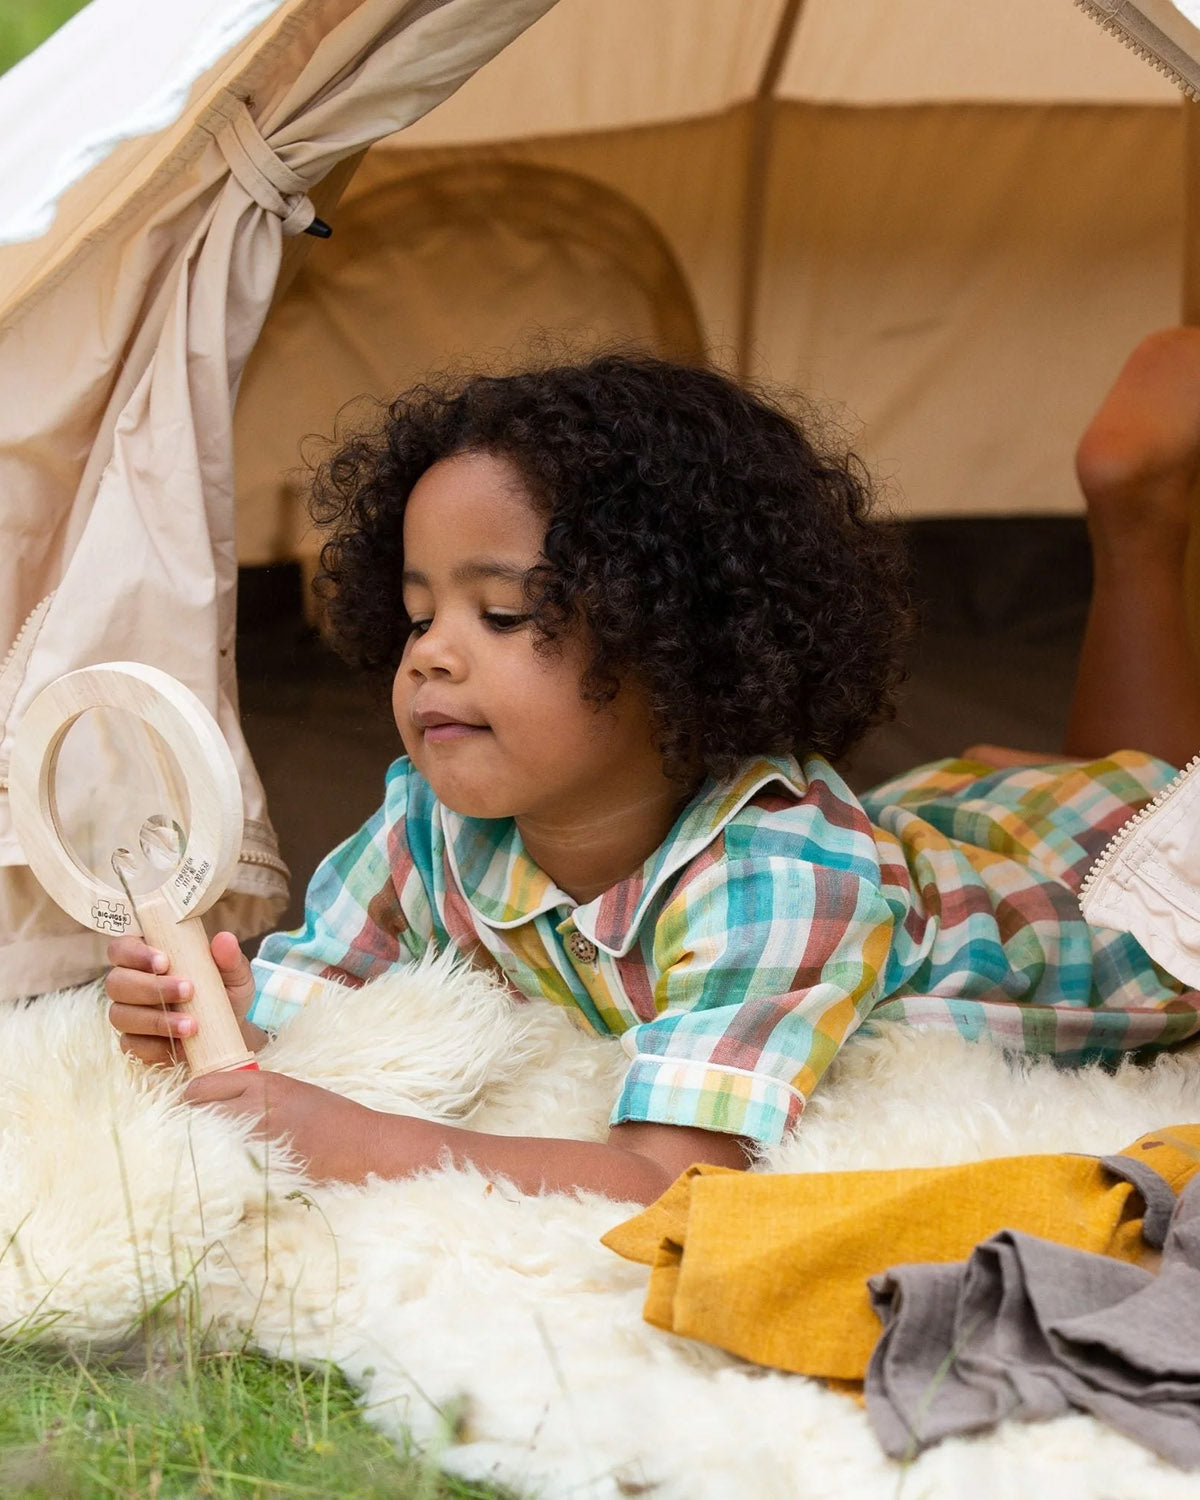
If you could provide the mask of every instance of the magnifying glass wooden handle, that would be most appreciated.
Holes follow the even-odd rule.
[[[194,1016],[198,1028],[192,1036],[181,1039],[187,1065],[194,1076],[221,1071],[258,1067],[253,1053],[248,1050],[219,971],[213,959],[203,922],[195,916],[179,920],[167,899],[157,891],[134,898],[137,917],[146,943],[168,955],[170,975],[187,978],[193,985],[193,1000],[175,1007],[179,1013]]]

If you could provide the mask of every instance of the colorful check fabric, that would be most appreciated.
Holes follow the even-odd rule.
[[[612,1121],[648,1121],[704,1128],[774,1143],[797,1121],[814,1086],[845,1040],[868,1016],[952,1026],[968,1037],[992,1036],[1006,1045],[1075,1061],[1179,1040],[1200,1028],[1200,999],[1157,969],[1129,935],[1087,928],[1075,895],[1093,859],[1119,825],[1171,777],[1169,766],[1129,751],[1083,766],[1058,765],[993,772],[968,761],[941,762],[894,780],[860,801],[820,757],[764,759],[748,764],[734,783],[706,783],[643,870],[590,903],[576,905],[528,857],[512,821],[463,818],[442,806],[405,758],[389,768],[384,806],[320,865],[310,885],[303,928],[267,938],[255,963],[258,992],[250,1019],[276,1030],[323,984],[365,983],[437,946],[495,967],[518,994],[567,1006],[596,1032],[619,1034],[631,1062]]]

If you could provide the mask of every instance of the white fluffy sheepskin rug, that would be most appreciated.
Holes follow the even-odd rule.
[[[147,1310],[183,1298],[211,1342],[309,1361],[333,1360],[361,1392],[371,1422],[437,1446],[455,1413],[446,1467],[548,1500],[653,1494],[659,1500],[1012,1499],[1196,1500],[1200,1476],[1182,1474],[1083,1415],[946,1443],[905,1467],[882,1457],[861,1408],[815,1381],[759,1369],[649,1327],[640,1317],[647,1272],[602,1248],[599,1235],[632,1212],[593,1196],[526,1196],[459,1169],[361,1188],[313,1186],[284,1152],[251,1142],[233,1121],[179,1103],[180,1076],[129,1062],[117,1051],[97,986],[0,1007],[0,1328],[55,1344],[118,1344],[147,1323]],[[266,1065],[341,1091],[375,1107],[441,1118],[491,1131],[601,1138],[623,1062],[619,1047],[582,1033],[552,1006],[516,1003],[486,976],[438,961],[311,1006],[264,1055]],[[1008,1062],[998,1051],[937,1033],[892,1027],[846,1047],[793,1140],[773,1152],[763,1170],[790,1171],[948,1163],[1025,1151],[1113,1152],[1148,1130],[1200,1117],[1200,1053],[1106,1074]]]

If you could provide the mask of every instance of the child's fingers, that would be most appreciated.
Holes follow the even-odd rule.
[[[123,1035],[120,1044],[121,1050],[128,1055],[135,1057],[148,1066],[172,1066],[182,1061],[182,1053],[170,1042],[163,1039],[130,1035]]]
[[[109,1009],[109,1021],[124,1038],[137,1039],[146,1037],[176,1039],[196,1034],[197,1024],[194,1017],[159,1007],[113,1003]]]
[[[197,1104],[241,1100],[248,1096],[261,1097],[264,1087],[262,1074],[235,1069],[207,1074],[192,1079],[187,1086],[184,1097],[190,1103]]]
[[[243,953],[235,935],[227,931],[221,931],[214,935],[211,941],[211,952],[232,1004],[239,1015],[244,1016],[254,997],[254,982],[250,963]]]
[[[162,976],[127,968],[113,968],[106,977],[105,990],[111,1002],[116,1004],[160,1009],[190,1000],[193,994],[191,981],[180,976]]]
[[[166,955],[150,946],[140,937],[125,936],[113,939],[106,947],[108,962],[115,967],[164,974],[170,966]]]

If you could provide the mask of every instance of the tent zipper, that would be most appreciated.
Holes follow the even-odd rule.
[[[38,602],[26,617],[0,665],[0,681],[7,674],[25,639],[28,632],[53,599],[53,591]]]
[[[1133,10],[1134,24],[1130,20],[1130,6],[1121,2],[1119,11],[1112,0],[1076,0],[1075,4],[1090,16],[1107,32],[1119,39],[1124,45],[1165,76],[1188,97],[1200,101],[1200,83],[1182,73],[1152,42],[1147,32],[1162,40],[1162,45],[1175,47],[1141,12]]]
[[[1128,844],[1141,824],[1153,814],[1158,812],[1181,788],[1185,781],[1200,769],[1200,754],[1196,754],[1154,798],[1130,817],[1115,834],[1099,855],[1081,884],[1078,895],[1081,902],[1098,882],[1114,859]]]
[[[7,723],[28,658],[45,615],[55,596],[53,591],[38,602],[28,614],[0,664],[0,733],[7,733]],[[0,766],[0,791],[7,791],[9,766],[6,760]],[[20,673],[5,691],[9,676],[16,673]]]

